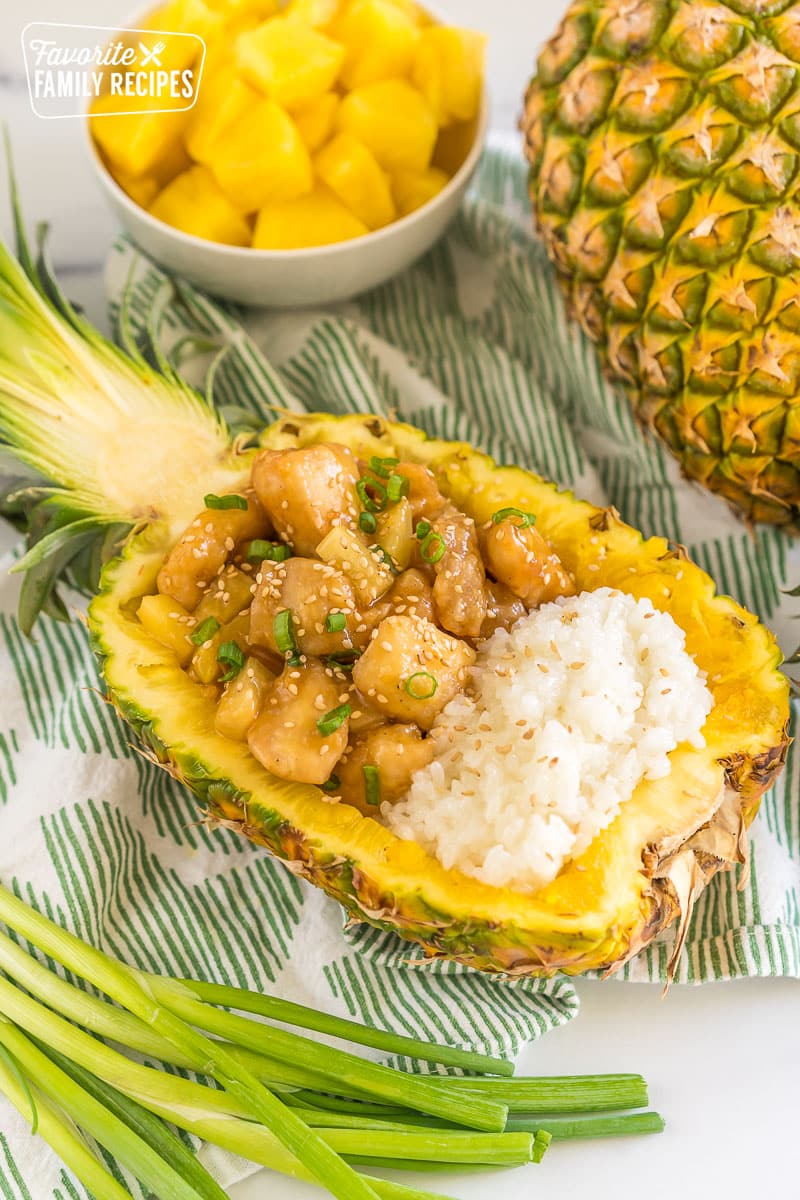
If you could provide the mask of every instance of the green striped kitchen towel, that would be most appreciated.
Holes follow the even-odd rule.
[[[394,413],[436,435],[467,439],[501,460],[527,465],[598,503],[612,503],[635,525],[684,543],[721,586],[773,625],[789,647],[800,635],[784,588],[800,581],[800,554],[776,531],[747,532],[720,503],[681,480],[671,458],[635,426],[628,405],[603,382],[593,350],[567,322],[542,249],[529,233],[522,162],[493,151],[486,156],[469,201],[445,239],[407,273],[356,301],[325,311],[290,313],[237,310],[171,282],[123,239],[113,248],[107,272],[113,312],[134,271],[130,295],[135,326],[142,333],[153,312],[163,310],[162,341],[182,370],[197,384],[220,348],[214,391],[228,417],[272,419],[275,408]],[[127,731],[92,689],[98,680],[83,627],[42,621],[35,643],[22,638],[14,620],[17,586],[2,573],[0,612],[4,704],[0,728],[0,875],[40,908],[102,948],[147,968],[261,988],[398,1030],[513,1054],[525,1042],[574,1017],[579,1003],[571,980],[500,982],[446,963],[413,968],[418,952],[389,934],[344,926],[339,908],[229,831],[205,829],[189,794],[129,749]],[[698,905],[676,977],[685,983],[743,975],[800,975],[800,785],[796,753],[779,785],[765,801],[754,829],[750,883],[739,893],[732,875],[715,880]],[[82,1194],[7,1108],[0,1105],[0,1193],[10,1200]],[[662,979],[670,942],[659,943],[623,972],[626,979]],[[221,1175],[231,1180],[244,1166],[222,1162]],[[18,551],[8,535],[5,567]]]

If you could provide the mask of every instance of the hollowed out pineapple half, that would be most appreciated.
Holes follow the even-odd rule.
[[[89,627],[109,697],[155,759],[196,793],[208,821],[236,829],[342,903],[354,919],[396,932],[433,955],[451,958],[480,969],[522,975],[618,967],[679,917],[684,931],[694,900],[712,875],[746,861],[746,829],[785,758],[788,690],[775,640],[756,618],[716,592],[710,578],[661,538],[646,540],[611,511],[595,508],[525,470],[501,466],[464,444],[427,439],[419,430],[371,416],[291,415],[264,430],[256,447],[233,440],[212,408],[164,365],[164,376],[103,340],[63,301],[51,277],[22,254],[25,271],[0,248],[0,430],[21,474],[36,473],[27,491],[30,548],[16,569],[25,571],[20,618],[28,630],[41,609],[66,617],[53,586],[63,571],[86,578],[85,567],[106,559],[89,608]],[[682,746],[672,753],[668,778],[642,783],[611,825],[549,884],[530,895],[488,885],[443,866],[414,842],[399,840],[387,828],[346,803],[332,803],[319,787],[276,780],[250,753],[245,742],[226,735],[242,717],[239,702],[220,715],[213,672],[183,670],[189,650],[180,630],[181,609],[196,607],[202,588],[178,601],[156,594],[159,571],[208,496],[246,491],[259,448],[308,447],[320,442],[344,445],[363,459],[398,460],[430,467],[442,492],[479,524],[509,505],[531,514],[581,591],[609,585],[669,612],[686,633],[688,650],[707,674],[714,701],[701,751]],[[201,601],[218,626],[196,650],[212,666],[234,584]],[[230,541],[254,533],[232,523]],[[265,680],[255,671],[248,703]]]
[[[579,0],[570,5],[560,29],[543,51],[527,95],[523,120],[535,218],[574,315],[598,345],[610,374],[627,388],[639,416],[666,440],[688,476],[720,494],[749,519],[800,528],[800,190],[800,2],[790,0]]]

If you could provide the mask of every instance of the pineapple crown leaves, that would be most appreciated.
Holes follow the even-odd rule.
[[[164,475],[177,446],[184,447],[193,467],[206,463],[214,467],[231,454],[230,432],[209,401],[188,386],[158,346],[157,333],[167,297],[157,297],[148,318],[149,360],[135,343],[124,303],[119,322],[121,348],[103,338],[64,295],[51,269],[46,252],[47,226],[37,226],[35,255],[25,232],[6,130],[6,151],[16,257],[0,242],[0,444],[0,513],[27,534],[27,551],[12,570],[24,572],[18,620],[25,633],[30,632],[40,611],[62,620],[69,617],[55,586],[62,575],[80,590],[95,592],[103,564],[117,553],[128,534],[166,513],[173,498],[168,488],[159,507],[158,474]],[[160,433],[166,445],[160,458],[157,453]]]

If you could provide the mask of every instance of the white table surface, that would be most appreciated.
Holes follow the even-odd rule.
[[[751,1200],[762,1195],[772,1200],[794,1200],[800,1193],[797,1150],[800,1126],[800,987],[791,980],[751,980],[693,988],[674,988],[663,1002],[655,987],[581,981],[578,986],[583,1008],[578,1019],[527,1050],[520,1063],[520,1072],[549,1074],[639,1070],[651,1083],[651,1102],[668,1120],[663,1136],[554,1146],[541,1166],[493,1175],[428,1177],[428,1186],[462,1200],[485,1200],[501,1191],[507,1200],[539,1196],[564,1200],[701,1200]],[[51,221],[54,262],[67,291],[99,323],[105,318],[100,269],[115,226],[94,186],[83,150],[79,122],[38,120],[30,112],[18,34],[27,21],[52,20],[91,24],[123,23],[132,5],[124,0],[34,0],[33,5],[7,0],[0,5],[0,112],[10,128],[24,206],[31,225],[42,218]],[[566,0],[437,0],[435,7],[446,18],[490,33],[489,69],[495,129],[512,133],[536,47],[555,26]],[[297,1200],[321,1194],[314,1189],[262,1173],[231,1189],[232,1200]],[[0,228],[6,238],[10,227],[4,211]]]

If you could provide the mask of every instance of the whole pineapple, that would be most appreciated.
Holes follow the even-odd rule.
[[[539,59],[538,74],[529,87],[523,121],[535,217],[575,317],[600,347],[610,374],[628,389],[640,417],[667,441],[688,476],[725,497],[749,519],[800,529],[800,0],[576,0]]]

